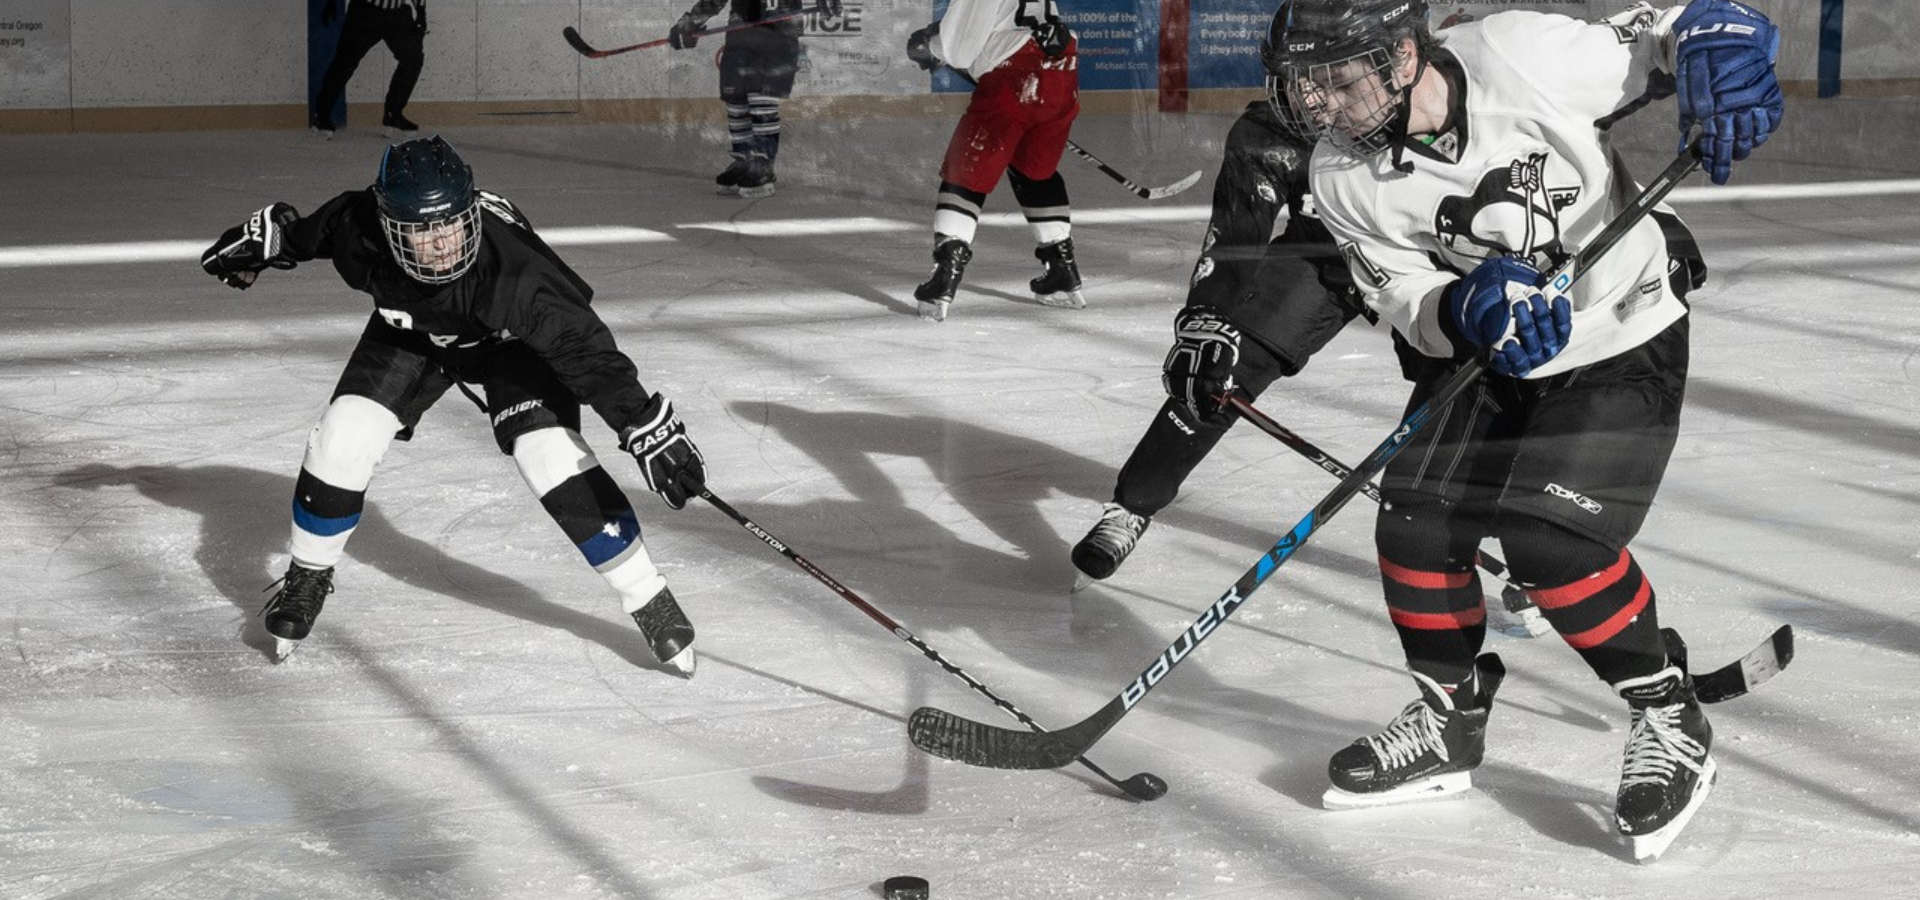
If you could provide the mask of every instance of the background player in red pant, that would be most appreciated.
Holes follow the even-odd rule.
[[[1044,266],[1043,274],[1029,282],[1038,303],[1077,309],[1085,306],[1071,239],[1070,204],[1065,184],[1057,169],[1078,110],[1077,45],[1051,0],[953,0],[943,18],[909,37],[907,55],[925,70],[945,64],[968,75],[976,84],[970,104],[956,126],[943,159],[934,221],[935,239],[933,274],[913,292],[923,319],[943,322],[972,254],[971,245],[982,207],[1004,171],[1037,240],[1036,256]]]

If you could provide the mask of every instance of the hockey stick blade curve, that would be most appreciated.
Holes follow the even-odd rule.
[[[1700,703],[1714,704],[1742,696],[1769,680],[1788,666],[1794,655],[1793,634],[1791,625],[1782,625],[1764,641],[1739,659],[1707,673],[1694,675],[1695,694]]]
[[[1153,200],[1163,199],[1181,193],[1195,185],[1203,174],[1199,169],[1184,178],[1166,186],[1146,189],[1140,194],[1144,199]]]
[[[600,52],[588,45],[578,31],[572,26],[565,26],[562,31],[562,36],[575,51],[589,58],[596,58],[600,57]]]

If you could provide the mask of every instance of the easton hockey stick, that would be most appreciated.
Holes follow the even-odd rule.
[[[899,623],[840,583],[760,526],[708,490],[702,489],[701,497],[762,541],[779,552],[882,626],[1036,732],[1045,732],[1036,721],[963,670],[950,662]],[[1078,758],[1082,765],[1132,798],[1143,801],[1152,801],[1164,796],[1168,789],[1167,783],[1154,774],[1142,772],[1120,781],[1089,759]]]
[[[1352,470],[1311,442],[1286,428],[1242,397],[1231,393],[1214,397],[1216,401],[1233,408],[1240,416],[1335,477],[1343,478]],[[1477,563],[1490,574],[1502,581],[1501,598],[1508,612],[1514,614],[1531,609],[1536,610],[1528,621],[1538,622],[1538,633],[1530,626],[1519,636],[1536,636],[1551,628],[1539,616],[1537,609],[1521,588],[1508,577],[1506,565],[1497,557],[1483,551],[1476,554]],[[1361,487],[1361,492],[1375,503],[1384,505],[1384,500],[1375,486],[1370,481]]]
[[[1135,195],[1146,200],[1159,200],[1176,195],[1192,187],[1203,174],[1200,169],[1177,181],[1161,187],[1142,187],[1125,176],[1069,139],[1065,146],[1081,159],[1093,165]],[[966,72],[949,67],[949,71],[976,88],[979,84]]]
[[[587,58],[598,59],[669,44],[672,38],[661,38],[637,44],[601,50],[594,48],[587,43],[575,27],[567,26],[562,29],[562,36],[573,49]],[[806,15],[805,10],[764,18],[757,21],[736,23],[724,27],[691,33],[695,37],[710,36],[784,21]]]
[[[908,719],[910,741],[929,754],[978,766],[1015,769],[1057,768],[1084,754],[1227,620],[1270,575],[1293,556],[1304,543],[1398,453],[1427,422],[1479,379],[1486,367],[1482,359],[1463,366],[1403,420],[1392,433],[1229,588],[1107,704],[1082,721],[1061,730],[1043,733],[1022,733],[971,720],[935,707],[921,707]],[[1690,140],[1687,148],[1582,250],[1541,280],[1541,287],[1564,294],[1696,166],[1696,153]]]

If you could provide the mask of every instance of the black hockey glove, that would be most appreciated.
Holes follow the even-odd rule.
[[[1216,398],[1235,390],[1232,371],[1238,360],[1241,335],[1237,327],[1211,306],[1187,306],[1176,315],[1175,324],[1176,339],[1163,365],[1163,385],[1168,395],[1180,403],[1195,417],[1203,421],[1217,421],[1228,414]]]
[[[842,15],[842,0],[816,0],[815,10],[821,18],[836,18]]]
[[[283,231],[299,219],[299,215],[295,208],[285,203],[276,203],[254,213],[246,222],[228,230],[203,255],[201,263],[205,272],[242,291],[251,286],[257,274],[267,268],[293,269],[296,263],[283,253]]]
[[[648,488],[658,494],[673,509],[682,509],[690,498],[699,494],[704,488],[705,469],[702,455],[688,437],[670,402],[657,392],[642,412],[643,424],[628,427],[620,433],[620,445],[637,460]]]
[[[924,71],[932,71],[940,66],[941,62],[930,49],[931,37],[938,33],[938,24],[936,23],[911,33],[906,46],[906,56]]]
[[[689,13],[683,15],[670,29],[668,38],[671,48],[677,50],[696,47],[699,37],[698,33],[704,24],[704,20],[696,19]]]

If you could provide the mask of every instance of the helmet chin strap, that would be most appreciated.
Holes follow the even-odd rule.
[[[1420,53],[1417,48],[1413,51],[1417,59],[1416,71],[1411,82],[1400,92],[1404,98],[1390,124],[1392,149],[1391,168],[1401,174],[1411,174],[1414,170],[1414,164],[1403,160],[1403,151],[1409,136],[1411,112],[1414,92],[1428,68],[1426,57]]]

